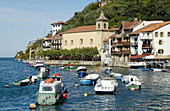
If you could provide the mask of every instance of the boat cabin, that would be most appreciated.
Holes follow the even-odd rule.
[[[61,82],[60,81],[56,81],[53,79],[46,79],[46,80],[41,82],[40,85],[39,89],[39,93],[60,93],[62,89],[61,88]]]

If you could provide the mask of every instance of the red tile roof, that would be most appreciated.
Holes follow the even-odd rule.
[[[54,23],[50,24],[52,25],[57,24],[65,24],[65,22],[59,21]]]
[[[49,38],[45,38],[45,40],[61,40],[62,39],[62,35],[60,34],[56,34],[58,35],[55,35]]]
[[[130,22],[122,21],[121,23],[123,27],[123,29],[129,29],[133,28],[141,23],[142,22]]]
[[[146,26],[131,33],[129,34],[136,34],[142,32],[154,31],[155,30],[166,25],[170,23],[170,21],[166,21],[168,22],[164,22],[158,23],[150,24]]]
[[[137,55],[129,57],[127,57],[131,59],[134,58],[140,58],[151,55],[149,54],[146,54],[142,55]]]
[[[81,26],[71,29],[67,31],[63,32],[64,33],[76,32],[87,31],[92,31],[96,30],[96,25],[90,25],[88,26]],[[109,30],[115,30],[115,28],[109,26]]]

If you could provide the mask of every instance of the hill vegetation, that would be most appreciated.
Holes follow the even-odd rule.
[[[123,21],[133,21],[135,17],[136,18],[139,20],[161,20],[166,21],[170,20],[170,1],[168,0],[109,0],[112,2],[110,2],[102,7],[99,7],[99,2],[92,3],[87,6],[80,12],[75,12],[73,17],[69,20],[66,23],[63,27],[63,29],[58,33],[74,28],[78,26],[89,25],[93,25],[95,24],[95,20],[99,17],[101,10],[105,10],[104,11],[105,16],[109,19],[109,25],[114,27],[118,28],[122,20]],[[102,2],[106,1],[107,2],[108,0],[102,0]]]

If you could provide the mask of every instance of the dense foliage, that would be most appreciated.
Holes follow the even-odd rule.
[[[62,60],[60,59],[69,60],[81,60],[79,59],[91,60],[98,55],[98,52],[97,47],[89,47],[85,48],[79,48],[81,49],[77,48],[69,50],[65,49],[57,50],[50,49],[52,50],[43,51],[39,53],[39,57],[45,57],[43,58],[48,57],[49,57],[50,60]]]
[[[59,33],[70,29],[78,26],[89,25],[93,25],[95,24],[95,20],[99,17],[101,9],[102,10],[104,10],[105,15],[109,20],[109,25],[115,27],[119,27],[121,21],[132,21],[135,19],[133,18],[138,18],[138,20],[158,20],[169,21],[170,19],[170,1],[168,0],[109,0],[112,2],[110,2],[106,5],[102,7],[99,7],[99,2],[92,3],[85,7],[83,11],[79,12],[75,12],[74,16],[69,20],[66,23],[63,28]],[[104,1],[109,1],[107,0],[101,0]]]

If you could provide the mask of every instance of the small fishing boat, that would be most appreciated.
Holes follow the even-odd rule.
[[[88,75],[89,74],[83,71],[80,72],[78,72],[78,78],[80,78],[84,77]]]
[[[152,67],[153,71],[157,72],[155,71],[160,71],[161,73],[162,69],[157,68],[153,68]]]
[[[34,76],[27,77],[29,78],[31,83],[33,83],[37,82],[38,78],[38,76],[32,75]]]
[[[149,69],[143,68],[138,68],[142,71],[153,71],[153,69]]]
[[[101,93],[109,93],[113,94],[116,90],[118,87],[118,83],[116,79],[114,78],[106,77],[102,79],[98,79],[97,82],[97,83],[94,88],[96,94]]]
[[[43,67],[44,66],[44,62],[43,62],[39,60],[37,60],[34,65],[34,66],[36,69],[40,67]]]
[[[76,70],[78,68],[74,66],[69,66],[69,69],[72,70]]]
[[[127,84],[133,81],[139,81],[139,80],[136,76],[130,75],[125,75],[124,77],[123,75],[122,82]]]
[[[83,71],[86,72],[87,71],[87,67],[82,66],[78,66],[80,67],[77,67],[76,71],[79,72]]]
[[[107,67],[103,69],[102,68],[102,73],[111,73],[112,69],[113,68]]]
[[[92,85],[96,84],[97,79],[99,78],[99,74],[90,74],[80,79],[80,84],[83,85]]]
[[[37,93],[37,97],[36,102],[40,105],[53,105],[63,101],[67,96],[66,92],[65,94],[64,91],[64,87],[61,81],[60,81],[53,79],[46,79],[46,80],[41,82],[39,87],[39,91]]]
[[[128,88],[130,91],[133,87],[134,89],[135,90],[141,90],[141,82],[137,81],[133,81],[128,84]]]
[[[112,72],[110,75],[110,77],[113,77],[118,80],[122,80],[123,76],[123,74],[117,73]]]
[[[29,84],[30,83],[30,79],[28,78],[24,79],[17,81],[11,83],[15,86],[24,86]]]
[[[45,78],[49,77],[49,73],[50,69],[43,67],[39,67],[38,69],[37,76],[40,78]]]

